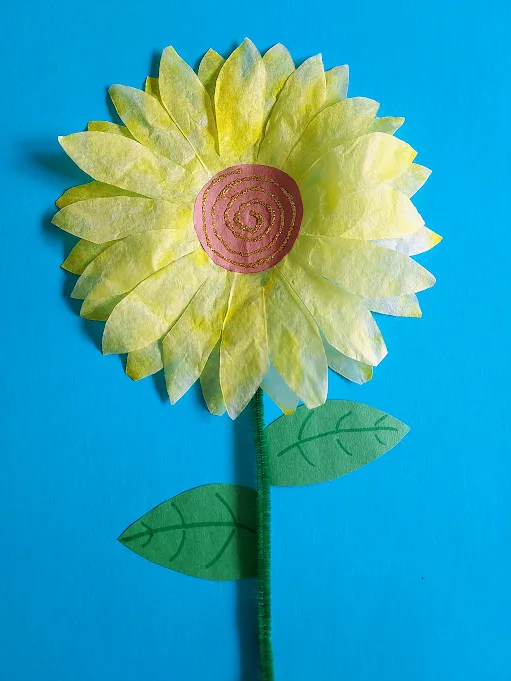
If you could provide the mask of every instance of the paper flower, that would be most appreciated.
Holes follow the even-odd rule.
[[[262,56],[248,39],[225,60],[211,49],[202,60],[197,76],[170,46],[163,52],[158,79],[147,78],[145,92],[116,84],[108,91],[124,126],[103,122],[89,122],[88,131],[59,138],[64,150],[94,181],[67,191],[59,201],[54,224],[81,238],[62,267],[80,275],[72,296],[83,300],[81,316],[106,322],[103,340],[104,353],[128,353],[126,372],[136,380],[164,368],[170,401],[176,402],[200,376],[205,399],[212,413],[227,411],[233,419],[244,409],[260,385],[289,414],[301,399],[309,409],[325,402],[329,367],[352,381],[365,382],[387,351],[371,312],[402,316],[421,316],[415,293],[433,285],[434,277],[409,257],[433,247],[441,238],[426,228],[410,198],[430,175],[428,169],[413,163],[417,152],[393,135],[404,119],[376,117],[378,103],[362,97],[346,98],[348,70],[344,65],[325,72],[319,55],[296,67],[284,46],[278,44]]]

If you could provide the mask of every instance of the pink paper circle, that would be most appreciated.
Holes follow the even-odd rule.
[[[225,169],[212,178],[202,189],[196,200],[194,210],[194,224],[199,239],[204,249],[214,262],[228,270],[243,273],[263,272],[276,264],[292,249],[298,235],[303,215],[303,205],[297,184],[289,175],[274,167],[256,164],[242,164]]]

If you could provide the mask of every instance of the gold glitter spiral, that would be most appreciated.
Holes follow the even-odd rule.
[[[288,253],[297,237],[303,213],[302,201],[297,185],[291,177],[279,169],[268,166],[243,164],[222,171],[206,184],[200,192],[195,205],[195,227],[202,245],[213,261],[227,269],[239,272],[258,272],[266,270],[277,263]]]

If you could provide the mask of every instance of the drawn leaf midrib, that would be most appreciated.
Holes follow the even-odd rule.
[[[229,536],[231,536],[221,550],[223,554],[237,528],[238,529],[243,529],[250,532],[255,533],[256,529],[237,521],[235,513],[227,502],[220,494],[216,493],[215,496],[227,510],[232,519],[231,521],[206,521],[191,523],[186,523],[183,515],[175,502],[172,502],[172,506],[178,514],[181,520],[180,524],[163,526],[155,528],[150,526],[145,522],[140,523],[147,529],[126,537],[121,537],[120,540],[124,543],[149,536],[149,541],[143,546],[147,546],[153,538],[155,534],[177,530],[183,531],[183,536],[177,551],[171,559],[174,560],[181,551],[184,545],[184,540],[186,536],[186,530],[210,527],[229,527],[234,528]]]
[[[288,446],[276,454],[277,458],[281,456],[299,445],[319,439],[343,433],[378,432],[385,431],[398,432],[398,428],[389,426],[373,426],[371,427],[340,429],[329,431],[313,436],[299,440]]]
[[[239,529],[243,529],[252,533],[256,533],[256,529],[238,522],[228,521],[204,521],[202,522],[188,523],[176,525],[171,525],[154,528],[133,534],[127,537],[120,537],[120,541],[124,543],[147,536],[147,535],[176,530],[184,530],[211,527],[234,527]]]

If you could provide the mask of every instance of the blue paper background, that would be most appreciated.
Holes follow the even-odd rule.
[[[209,583],[161,569],[129,552],[114,540],[125,526],[158,503],[187,488],[212,481],[251,482],[253,453],[248,413],[234,423],[209,416],[194,389],[174,409],[162,399],[162,381],[134,384],[123,375],[119,357],[103,358],[96,347],[101,325],[81,321],[67,297],[72,283],[58,267],[70,244],[49,223],[54,199],[83,178],[59,149],[55,137],[82,129],[87,120],[108,117],[105,88],[116,82],[140,87],[161,49],[171,42],[188,61],[196,64],[209,45],[226,54],[248,34],[262,50],[281,40],[299,61],[321,50],[327,67],[347,62],[351,65],[351,94],[370,96],[382,102],[382,113],[407,117],[402,136],[420,151],[419,160],[435,172],[416,200],[429,225],[446,237],[442,245],[419,259],[439,277],[437,287],[421,296],[423,320],[380,319],[391,353],[363,389],[332,377],[330,397],[361,400],[394,414],[412,426],[412,432],[396,450],[359,472],[332,483],[305,488],[276,489],[273,494],[273,586],[275,667],[278,681],[345,679],[351,681],[502,681],[510,679],[510,538],[509,313],[509,12],[505,1],[355,2],[262,1],[250,4],[160,1],[31,2],[4,7],[0,46],[3,76],[0,151],[2,193],[0,279],[2,302],[1,479],[0,644],[2,681],[161,681],[254,681],[257,677],[254,583]]]

